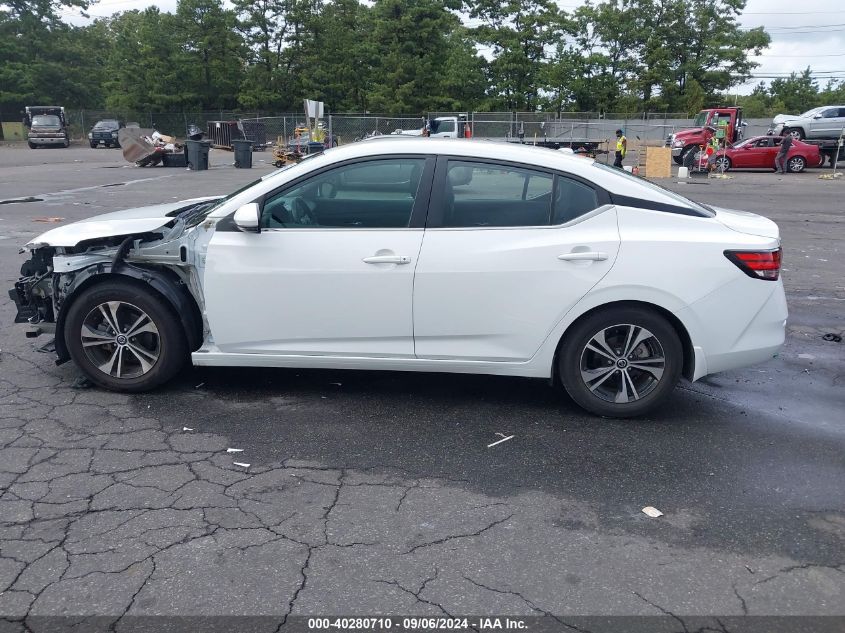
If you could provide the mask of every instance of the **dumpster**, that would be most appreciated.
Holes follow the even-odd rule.
[[[209,162],[209,153],[211,146],[210,141],[201,141],[187,140],[186,142],[188,167],[192,170],[207,170]]]
[[[235,161],[234,166],[237,168],[252,168],[252,153],[253,141],[246,139],[235,139],[231,141],[233,148]]]

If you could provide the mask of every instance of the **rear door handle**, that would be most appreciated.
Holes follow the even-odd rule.
[[[365,257],[362,261],[368,264],[406,264],[410,263],[410,257],[394,255],[380,255],[376,256]]]
[[[562,254],[557,257],[559,260],[568,261],[602,261],[608,259],[608,254],[604,252],[570,252],[572,253]]]

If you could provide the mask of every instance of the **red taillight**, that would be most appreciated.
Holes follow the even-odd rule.
[[[770,280],[778,280],[780,271],[782,255],[782,248],[775,249],[777,250],[753,251],[741,251],[733,250],[725,251],[726,257],[739,267],[741,270],[751,277],[759,279]]]

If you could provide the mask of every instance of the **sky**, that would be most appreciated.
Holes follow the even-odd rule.
[[[755,78],[733,90],[739,94],[748,94],[761,79],[768,82],[774,77],[787,75],[791,72],[799,72],[810,66],[820,86],[824,86],[829,78],[845,80],[845,5],[838,0],[749,0],[739,22],[746,28],[763,26],[771,37],[771,45],[758,57],[753,58],[761,65],[754,71]],[[163,11],[175,11],[176,0],[100,0],[87,11],[93,17],[106,17],[116,12],[156,5]],[[78,11],[65,10],[61,13],[66,21],[76,24],[85,24],[91,21],[80,17]],[[584,0],[558,0],[558,4],[568,11],[584,4]]]

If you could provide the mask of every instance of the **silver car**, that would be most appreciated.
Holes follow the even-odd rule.
[[[845,128],[845,105],[833,105],[814,108],[799,115],[778,115],[773,119],[772,132],[775,136],[791,135],[796,139],[835,139],[842,135]]]

